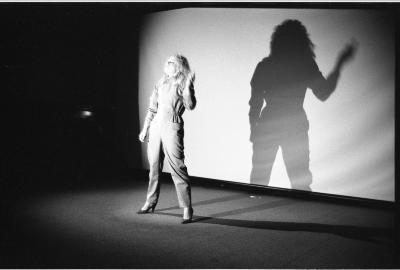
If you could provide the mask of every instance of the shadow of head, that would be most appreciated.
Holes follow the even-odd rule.
[[[307,31],[304,25],[300,21],[296,20],[291,20],[289,19],[276,26],[271,38],[270,49],[270,53],[272,57],[285,57],[294,55],[312,58],[315,58],[314,49],[314,45],[310,39]]]

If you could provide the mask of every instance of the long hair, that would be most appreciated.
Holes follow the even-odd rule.
[[[307,31],[304,25],[300,21],[296,20],[286,20],[275,27],[275,31],[272,35],[270,45],[270,56],[275,57],[285,57],[291,55],[314,59],[315,57],[314,48],[315,46],[310,39]]]
[[[167,80],[171,79],[175,82],[174,83],[178,85],[181,90],[184,86],[189,73],[191,72],[190,66],[188,61],[187,58],[180,54],[176,54],[171,56],[166,60],[165,65],[169,64],[167,63],[171,61],[172,61],[176,64],[178,72],[171,78],[169,78],[167,74],[164,73],[162,77],[159,82],[160,84],[164,84]]]

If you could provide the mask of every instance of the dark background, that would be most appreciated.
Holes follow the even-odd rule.
[[[100,4],[41,4],[37,3],[17,4],[0,4],[1,29],[0,34],[1,91],[3,127],[2,173],[1,180],[2,188],[20,188],[52,184],[66,184],[76,181],[91,181],[96,178],[117,172],[129,167],[125,162],[126,153],[135,156],[128,159],[139,162],[139,150],[136,136],[138,129],[136,88],[137,84],[137,37],[139,20],[143,10],[122,5]],[[80,117],[79,112],[84,109],[92,111],[93,116],[85,119]]]
[[[14,196],[21,196],[35,190],[111,181],[115,179],[132,180],[132,168],[141,163],[140,145],[137,139],[139,128],[137,91],[138,79],[138,38],[141,17],[150,12],[189,6],[185,3],[178,4],[110,3],[0,3],[0,69],[1,131],[2,135],[1,146],[0,182],[1,212],[7,212]],[[317,5],[285,4],[290,8],[309,7],[338,8],[390,8],[399,13],[399,5],[371,5],[361,4],[350,6],[329,4]],[[93,111],[93,116],[85,119],[78,117],[81,110]],[[399,186],[396,179],[396,208],[399,213]],[[226,7],[227,4],[198,4],[190,6]],[[254,4],[250,7],[275,7],[269,4]],[[247,8],[248,4],[237,4]],[[398,160],[396,150],[396,165]]]
[[[1,131],[2,132],[0,190],[4,202],[12,194],[38,189],[86,183],[93,183],[131,176],[131,169],[141,163],[140,145],[137,139],[139,128],[137,91],[138,79],[138,37],[141,17],[151,12],[184,7],[276,7],[277,4],[261,4],[169,3],[0,3],[0,55]],[[375,4],[290,4],[286,3],[278,6],[292,8],[379,8],[392,9],[399,14],[399,6],[394,4],[379,5]],[[84,119],[79,116],[80,110],[91,110],[94,116]],[[399,193],[397,184],[396,201]]]

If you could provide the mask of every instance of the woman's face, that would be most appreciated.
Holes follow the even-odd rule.
[[[164,68],[164,72],[170,77],[174,76],[178,71],[177,65],[174,59],[173,58],[169,58],[166,63]]]

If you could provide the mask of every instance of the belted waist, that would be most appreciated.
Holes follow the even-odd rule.
[[[183,120],[181,115],[172,110],[158,110],[156,117],[160,119],[159,120],[163,121],[167,121],[175,123],[183,123]]]

